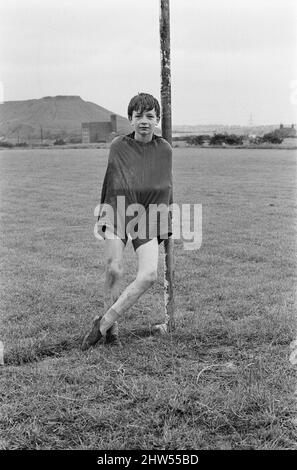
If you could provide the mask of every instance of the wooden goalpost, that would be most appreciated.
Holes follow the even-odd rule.
[[[161,122],[162,130],[162,135],[172,146],[172,125],[171,102],[171,79],[170,56],[170,7],[169,0],[160,0],[160,37],[161,59],[161,96],[162,118]],[[164,261],[164,291],[165,313],[165,322],[167,331],[173,331],[175,327],[173,286],[174,278],[174,247],[173,238],[169,237],[164,243],[165,254]],[[172,213],[170,210],[170,227],[172,230]]]

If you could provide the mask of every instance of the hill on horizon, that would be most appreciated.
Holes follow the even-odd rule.
[[[115,113],[92,102],[85,101],[79,96],[58,95],[53,97],[48,96],[38,99],[32,99],[20,101],[8,101],[0,104],[0,138],[4,139],[13,140],[28,141],[36,139],[50,139],[81,136],[81,122],[103,122],[110,121],[110,116]],[[128,133],[131,129],[128,119],[122,116],[118,115],[118,129],[119,133]]]
[[[56,96],[48,96],[38,99],[33,99],[17,101],[8,101],[0,104],[0,140],[6,140],[16,142],[25,142],[45,140],[52,140],[58,138],[70,139],[71,138],[81,139],[81,126],[82,122],[104,122],[109,121],[112,114],[117,114],[117,134],[127,134],[132,130],[128,119],[92,102],[83,100],[80,96],[72,95],[58,95]],[[245,126],[210,124],[202,125],[173,125],[173,134],[177,135],[194,134],[212,134],[216,133],[253,134],[262,135],[267,132],[270,132],[279,127],[279,125]],[[161,134],[161,130],[158,128],[155,133]]]

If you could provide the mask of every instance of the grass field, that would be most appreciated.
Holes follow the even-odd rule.
[[[163,250],[160,254],[159,280],[127,314],[120,324],[122,347],[97,346],[86,352],[79,349],[81,339],[95,313],[103,309],[104,243],[96,240],[93,234],[95,219],[93,212],[98,203],[108,150],[62,150],[17,150],[0,152],[1,176],[1,339],[5,346],[5,366],[0,368],[1,392],[0,449],[296,449],[296,405],[294,398],[296,371],[289,361],[289,345],[296,335],[296,303],[294,290],[296,285],[296,154],[290,150],[174,149],[174,196],[177,203],[201,203],[203,208],[203,242],[199,251],[184,251],[181,241],[175,240],[175,295],[177,330],[171,335],[160,337],[150,335],[151,324],[163,319]],[[125,252],[125,287],[136,273],[136,256],[129,244]]]

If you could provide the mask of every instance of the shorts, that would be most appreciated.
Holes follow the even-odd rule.
[[[117,236],[116,231],[115,231],[113,226],[104,224],[104,225],[100,226],[100,225],[96,227],[100,229],[99,231],[102,237],[102,238],[106,239],[105,233],[107,229],[109,233],[113,235],[114,233],[117,238],[121,239],[125,246],[126,246],[127,243],[129,238],[127,234],[126,233],[125,238]],[[141,246],[148,242],[152,240],[153,238],[139,238],[137,237],[133,238],[131,237],[132,244],[135,252],[140,246]],[[165,239],[166,239],[173,235],[170,231],[168,234],[164,235],[158,235],[154,238],[157,238],[159,246]]]
[[[169,209],[162,210],[162,215],[156,211],[156,212],[149,213],[145,210],[138,213],[139,218],[135,221],[135,215],[127,215],[124,210],[118,213],[116,210],[109,211],[110,206],[106,206],[102,206],[102,211],[99,215],[97,221],[97,232],[102,238],[106,238],[105,235],[106,229],[110,234],[114,234],[118,238],[126,245],[129,237],[131,238],[134,249],[136,251],[138,247],[150,241],[156,237],[159,245],[164,240],[172,236],[172,229],[170,213]],[[156,216],[150,217],[151,213]]]

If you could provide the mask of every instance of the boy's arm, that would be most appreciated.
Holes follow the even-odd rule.
[[[104,178],[101,191],[101,197],[100,201],[102,205],[106,201],[106,197],[108,186],[109,181],[110,183],[110,177],[112,173],[112,164],[114,160],[117,156],[117,152],[118,142],[121,138],[121,136],[116,136],[111,143],[108,156],[108,160],[107,167]]]

